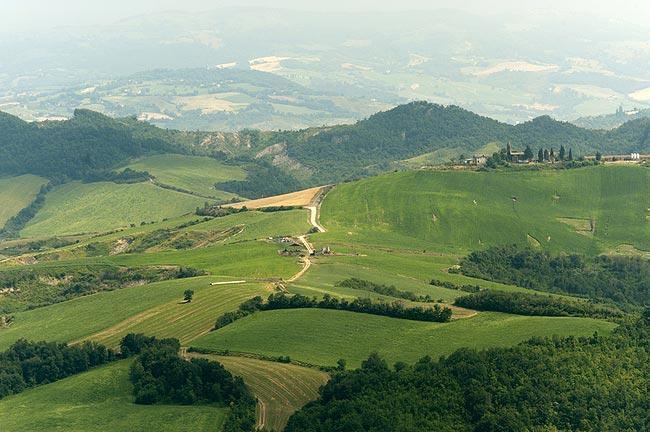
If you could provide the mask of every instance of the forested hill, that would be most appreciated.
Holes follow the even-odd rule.
[[[5,113],[0,113],[0,176],[7,175],[34,174],[49,178],[70,179],[82,179],[99,171],[110,169],[129,158],[151,153],[186,153],[192,150],[192,139],[190,135],[162,130],[131,118],[113,119],[95,112],[86,110],[76,110],[73,118],[60,122],[29,123]]]
[[[446,107],[425,102],[413,102],[372,116],[355,124],[294,131],[262,132],[248,129],[235,134],[199,132],[182,132],[162,129],[128,118],[115,119],[87,110],[76,110],[73,119],[61,122],[30,123],[0,112],[0,176],[30,173],[50,178],[85,179],[99,172],[114,168],[131,158],[153,153],[174,153],[213,154],[234,159],[233,163],[257,164],[265,160],[299,180],[302,186],[336,182],[386,171],[394,167],[394,163],[430,153],[440,153],[433,160],[440,162],[478,152],[488,152],[482,148],[493,142],[503,146],[510,141],[515,149],[530,146],[536,155],[538,148],[571,148],[575,156],[596,152],[609,153],[650,152],[650,119],[640,119],[629,122],[609,132],[583,129],[568,123],[556,121],[547,116],[514,126],[481,116],[455,106]]]
[[[314,176],[325,182],[335,181],[343,169],[352,177],[388,168],[389,163],[444,149],[455,155],[464,154],[469,155],[492,142],[504,143],[511,142],[513,147],[522,149],[529,145],[536,153],[539,148],[558,148],[562,145],[573,150],[576,155],[599,152],[627,153],[633,151],[650,152],[650,119],[641,119],[626,123],[617,129],[605,132],[583,129],[569,123],[556,121],[546,116],[515,126],[498,122],[455,106],[446,107],[425,102],[415,102],[376,114],[355,124],[324,129],[302,140],[288,141],[287,155],[314,171]]]

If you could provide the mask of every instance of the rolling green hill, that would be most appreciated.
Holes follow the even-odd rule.
[[[333,183],[346,179],[385,172],[401,161],[429,153],[434,163],[483,150],[490,144],[511,142],[514,147],[558,148],[562,145],[573,150],[575,156],[598,151],[608,153],[650,152],[650,119],[636,119],[608,132],[583,129],[568,123],[556,121],[546,116],[515,126],[508,125],[454,106],[444,106],[423,102],[413,102],[372,116],[355,124],[290,131],[262,132],[254,129],[235,133],[183,132],[161,129],[131,118],[115,119],[87,110],[76,110],[74,118],[63,122],[28,123],[4,113],[0,114],[0,175],[34,174],[56,179],[78,179],[91,178],[125,163],[131,158],[163,153],[209,155],[229,160],[235,165],[246,165],[247,171],[260,172],[248,187],[230,183],[230,192],[246,191],[245,196],[260,196],[268,182],[277,182],[277,177],[286,176],[279,185],[266,193],[280,193],[306,185]],[[161,174],[161,163],[168,168],[162,178],[205,192],[206,181],[191,180],[183,163],[174,168],[159,160],[149,167]]]
[[[48,194],[43,207],[20,234],[24,237],[35,237],[108,231],[116,228],[127,227],[131,224],[147,223],[192,212],[195,208],[204,204],[205,198],[163,189],[147,183],[127,184],[118,184],[105,182],[95,183],[82,183],[72,182],[57,187]]]
[[[350,366],[356,367],[373,352],[378,352],[391,363],[398,361],[413,362],[427,354],[434,358],[449,354],[461,347],[486,348],[494,346],[510,346],[535,336],[569,335],[586,336],[596,331],[607,334],[616,326],[612,323],[586,318],[556,318],[519,316],[495,313],[483,313],[476,317],[441,324],[420,322],[342,311],[310,309],[268,311],[249,316],[194,341],[192,346],[200,349],[252,353],[275,357],[288,355],[293,359],[317,365],[334,366],[339,358],[346,359]]]
[[[0,178],[0,207],[0,230],[9,219],[17,214],[22,209],[28,206],[36,196],[41,188],[46,182],[43,178],[31,175],[25,175],[11,178]]]
[[[234,197],[233,195],[222,191],[216,190],[214,184],[222,182],[236,180],[245,180],[246,172],[238,166],[227,165],[212,158],[204,157],[166,154],[146,157],[129,164],[128,168],[138,171],[145,171],[154,176],[156,181],[163,185],[170,186],[205,197],[224,200]]]
[[[42,431],[63,430],[73,432],[92,432],[97,431],[132,432],[157,430],[173,432],[190,430],[199,432],[219,430],[229,410],[213,406],[205,406],[137,405],[133,403],[132,388],[128,377],[130,361],[125,360],[50,384],[28,390],[20,394],[0,400],[0,415],[3,432]]]
[[[324,200],[321,221],[330,231],[322,236],[322,242],[333,241],[384,244],[412,248],[423,248],[461,252],[496,244],[511,244],[530,245],[556,251],[573,251],[593,253],[614,249],[621,245],[629,245],[642,250],[650,250],[650,224],[648,220],[650,204],[650,170],[639,167],[616,167],[602,166],[575,170],[533,172],[445,172],[423,171],[396,173],[337,186]]]

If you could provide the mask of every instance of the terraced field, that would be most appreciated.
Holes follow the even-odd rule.
[[[397,173],[340,185],[330,192],[323,203],[321,220],[329,232],[321,235],[320,241],[377,245],[417,249],[434,249],[438,252],[464,253],[470,250],[496,244],[529,244],[529,238],[535,239],[541,247],[554,251],[580,251],[584,253],[596,253],[628,244],[642,250],[650,250],[650,225],[645,218],[650,207],[650,171],[641,167],[600,166],[583,169],[511,172],[462,172],[418,171]],[[585,236],[557,218],[595,219],[596,229],[592,236]]]
[[[75,183],[65,184],[56,188],[47,195],[44,206],[30,222],[20,234],[24,237],[33,237],[102,232],[143,222],[161,221],[166,218],[177,216],[194,211],[196,207],[204,205],[204,198],[194,196],[163,189],[148,183],[129,184],[99,183]]]
[[[255,314],[195,340],[191,345],[197,348],[212,350],[224,350],[273,356],[289,355],[292,359],[318,365],[334,366],[339,358],[345,358],[351,367],[357,367],[371,352],[378,352],[390,363],[401,361],[412,363],[425,355],[435,358],[449,354],[459,348],[466,347],[481,349],[497,346],[511,346],[535,336],[569,335],[586,336],[594,333],[607,334],[615,327],[614,323],[585,318],[563,318],[520,316],[497,313],[481,313],[475,317],[442,324],[411,321],[379,316],[341,311],[309,309],[269,311]]]
[[[58,431],[81,432],[136,432],[157,431],[176,432],[192,430],[199,432],[220,430],[228,411],[227,409],[213,406],[197,406],[137,405],[132,403],[131,386],[128,379],[130,360],[126,360],[105,366],[50,384],[27,390],[22,393],[0,400],[0,410],[1,428],[3,432],[21,432]]]
[[[191,355],[215,360],[223,364],[230,372],[243,378],[246,384],[258,399],[257,420],[257,427],[268,430],[281,431],[292,414],[309,402],[318,397],[318,389],[329,380],[329,374],[315,369],[250,358],[196,354]]]
[[[203,287],[195,292],[194,298],[191,303],[185,303],[180,298],[161,304],[130,317],[87,338],[98,342],[110,347],[117,347],[122,337],[129,333],[142,333],[163,338],[176,338],[183,344],[187,344],[196,338],[207,333],[213,328],[216,318],[228,311],[236,310],[239,305],[246,300],[257,295],[268,296],[269,292],[263,284],[247,284],[223,285]]]
[[[188,191],[206,197],[223,200],[233,198],[233,194],[215,189],[214,184],[234,180],[245,180],[246,172],[240,167],[224,164],[212,158],[195,156],[169,155],[158,155],[142,158],[128,165],[132,170],[147,171],[156,178],[156,182]]]
[[[7,178],[0,178],[0,228],[2,228],[9,219],[17,214],[22,209],[28,206],[34,199],[38,193],[41,186],[48,182],[41,177],[30,175]]]
[[[233,310],[246,299],[267,292],[263,283],[252,284],[210,286],[210,282],[233,280],[229,278],[201,277],[161,282],[100,293],[41,308],[15,314],[15,322],[8,328],[0,330],[0,350],[6,349],[10,344],[20,338],[39,340],[70,342],[91,338],[115,347],[122,336],[133,331],[143,332],[153,335],[180,338],[184,343],[210,330],[218,316],[229,310]],[[183,291],[190,288],[195,292],[193,303],[182,304]]]

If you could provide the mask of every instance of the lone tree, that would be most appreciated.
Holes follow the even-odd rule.
[[[194,292],[193,290],[188,289],[184,291],[184,300],[188,303],[190,303],[192,301]]]
[[[540,148],[538,152],[537,162],[538,161],[540,163],[544,162],[544,152],[542,148]]]
[[[562,145],[561,145],[559,153],[559,159],[560,161],[564,161],[565,160],[566,152],[565,147]]]
[[[573,160],[573,155],[571,147],[569,150],[568,156],[568,160],[571,161]]]

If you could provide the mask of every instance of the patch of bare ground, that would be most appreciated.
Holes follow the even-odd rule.
[[[253,200],[245,201],[237,203],[225,205],[224,207],[240,208],[245,207],[252,209],[256,209],[268,207],[285,206],[304,207],[310,205],[314,198],[324,187],[315,187],[312,188],[286,194]]]

